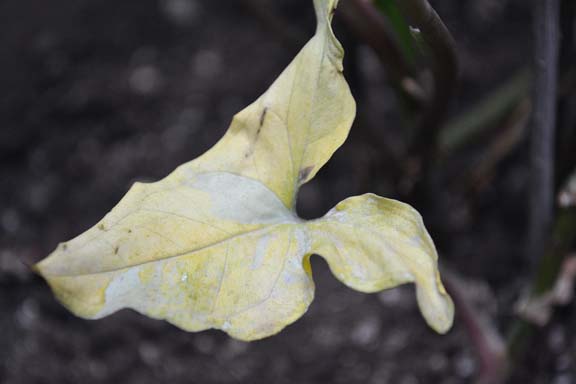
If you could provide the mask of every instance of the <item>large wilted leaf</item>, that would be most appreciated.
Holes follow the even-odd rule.
[[[336,0],[314,0],[318,23],[316,34],[274,83],[258,100],[235,116],[227,133],[213,148],[200,157],[181,166],[163,180],[148,184],[136,183],[114,209],[92,228],[69,242],[60,244],[52,254],[36,266],[61,302],[77,315],[88,318],[100,318],[123,308],[131,308],[152,317],[166,320],[188,331],[218,328],[239,339],[252,340],[272,335],[300,317],[313,299],[314,287],[309,258],[314,252],[323,256],[338,279],[358,291],[373,292],[410,282],[416,282],[418,302],[426,320],[436,331],[445,332],[452,324],[453,306],[439,279],[436,251],[418,213],[406,204],[369,194],[346,199],[321,219],[305,222],[294,213],[295,196],[300,186],[311,179],[345,140],[355,115],[355,104],[342,74],[343,50],[331,31],[330,23]]]

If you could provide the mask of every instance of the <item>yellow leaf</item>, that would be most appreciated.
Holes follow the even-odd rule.
[[[323,218],[307,222],[297,217],[294,211],[295,197],[300,186],[311,179],[345,140],[355,115],[355,104],[342,73],[343,50],[333,34],[330,23],[337,0],[314,0],[318,23],[315,35],[274,83],[258,100],[236,115],[224,137],[204,155],[179,167],[163,180],[151,184],[136,183],[114,209],[92,228],[69,242],[60,244],[52,254],[36,266],[61,302],[77,315],[88,318],[100,318],[123,308],[131,308],[151,317],[166,320],[188,331],[197,331],[212,328],[222,329],[235,338],[253,340],[274,334],[300,317],[307,309],[313,298],[314,288],[309,258],[314,252],[325,257],[336,276],[354,289],[371,292],[410,282],[416,282],[418,302],[427,322],[439,332],[445,332],[452,323],[453,306],[438,277],[436,251],[418,213],[405,204],[371,195],[350,198],[340,203]]]

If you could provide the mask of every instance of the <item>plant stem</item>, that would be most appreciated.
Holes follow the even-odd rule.
[[[558,25],[559,21],[559,0],[535,0],[533,8],[535,46],[534,51],[535,55],[534,60],[535,67],[533,97],[533,123],[531,135],[531,189],[529,238],[527,242],[528,248],[527,252],[533,266],[537,261],[544,253],[553,220],[554,198],[554,153],[556,114],[559,37]]]

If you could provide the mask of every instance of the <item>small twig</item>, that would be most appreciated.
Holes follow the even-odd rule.
[[[559,43],[559,0],[535,0],[533,9],[535,42],[535,73],[533,95],[533,123],[531,135],[531,190],[529,238],[527,242],[528,247],[527,251],[533,266],[544,252],[553,220],[554,198],[554,151],[557,98],[557,74]]]

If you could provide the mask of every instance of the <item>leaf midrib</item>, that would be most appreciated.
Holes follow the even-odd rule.
[[[292,222],[281,222],[279,223],[272,224],[262,227],[242,232],[232,236],[201,247],[169,256],[154,260],[150,260],[123,267],[103,270],[94,272],[74,273],[75,274],[68,273],[60,274],[48,273],[44,273],[45,276],[56,277],[78,277],[112,273],[118,272],[135,268],[145,265],[177,258],[195,254],[218,246],[241,237],[254,234],[261,233],[272,230],[276,227],[287,225],[288,226],[297,226],[302,225],[302,223]]]

